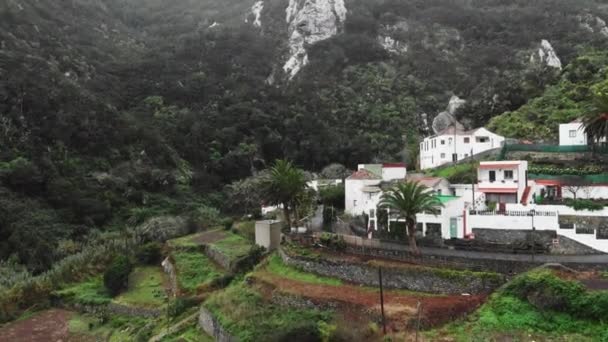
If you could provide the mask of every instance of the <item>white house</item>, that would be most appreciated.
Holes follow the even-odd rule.
[[[587,135],[584,130],[584,126],[580,119],[578,119],[569,123],[561,124],[559,126],[559,146],[575,146],[586,145],[588,144]]]
[[[362,164],[358,165],[358,170],[345,180],[345,212],[354,216],[361,215],[365,213],[369,215],[369,210],[376,208],[381,196],[381,190],[380,186],[382,182],[388,182],[398,180],[404,180],[407,174],[406,165],[397,163],[398,164]]]
[[[438,216],[425,213],[420,213],[416,215],[419,232],[424,236],[431,236],[442,237],[443,239],[458,238],[465,238],[464,223],[465,207],[464,198],[460,197],[445,195],[436,195],[444,207]],[[398,220],[392,217],[389,221],[389,228],[397,221],[405,221],[402,219]]]
[[[527,161],[493,161],[489,162],[480,162],[478,170],[478,191],[485,194],[485,198],[487,202],[493,202],[503,207],[507,203],[528,203],[528,198],[530,194],[530,187],[528,187],[527,170],[528,165]]]
[[[432,177],[422,174],[410,174],[405,178],[409,181],[414,181],[426,186],[431,189],[438,195],[451,195],[453,194],[450,188],[450,183],[445,178],[437,177]]]
[[[463,159],[493,149],[502,147],[506,138],[489,131],[483,127],[468,131],[461,130],[452,126],[435,135],[425,138],[420,144],[420,167],[422,170],[440,166],[444,164]]]

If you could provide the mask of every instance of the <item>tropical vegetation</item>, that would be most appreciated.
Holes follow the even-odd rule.
[[[423,184],[413,181],[400,183],[387,192],[382,195],[379,207],[391,210],[389,215],[399,220],[404,219],[407,229],[407,238],[412,252],[416,254],[420,254],[416,241],[416,230],[417,222],[416,215],[422,213],[427,213],[433,215],[439,215],[443,206],[444,206],[432,190]]]

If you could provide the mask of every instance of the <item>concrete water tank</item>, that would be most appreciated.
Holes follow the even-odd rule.
[[[273,220],[266,220],[262,221],[256,221],[255,228],[255,241],[257,245],[265,247],[268,251],[276,249],[280,245],[281,239],[281,230],[283,225],[283,221]]]

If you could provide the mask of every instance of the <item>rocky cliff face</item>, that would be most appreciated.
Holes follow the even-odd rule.
[[[546,65],[550,67],[562,70],[562,63],[560,59],[549,41],[545,39],[543,39],[536,53],[533,53],[530,58],[531,63],[538,63]]]
[[[286,12],[286,21],[288,24],[288,36],[289,56],[283,67],[284,71],[291,80],[309,61],[306,48],[311,45],[334,36],[341,30],[346,17],[347,11],[345,5],[344,0],[290,0]]]

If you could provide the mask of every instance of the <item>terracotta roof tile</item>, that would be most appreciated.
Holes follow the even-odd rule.
[[[346,179],[357,180],[365,180],[367,179],[372,180],[381,179],[380,177],[369,171],[364,169],[355,172],[349,177]]]

